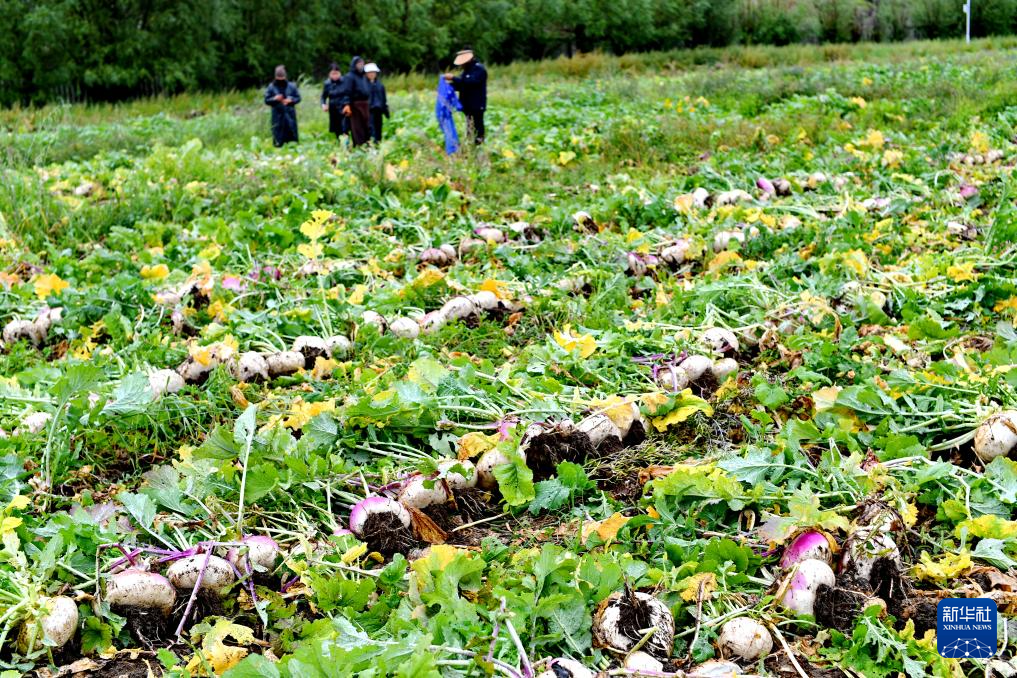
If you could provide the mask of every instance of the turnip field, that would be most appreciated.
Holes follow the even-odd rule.
[[[701,51],[680,65],[653,55],[572,59],[492,68],[487,143],[447,158],[434,117],[435,76],[388,77],[392,114],[381,146],[353,150],[329,136],[316,81],[303,80],[299,144],[273,149],[260,91],[185,95],[120,103],[0,110],[0,676],[452,677],[729,676],[833,677],[1014,676],[1017,599],[1017,264],[1017,40]],[[990,659],[946,658],[937,651],[937,604],[944,598],[989,598],[997,605],[998,654]]]

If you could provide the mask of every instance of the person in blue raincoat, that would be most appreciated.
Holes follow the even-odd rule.
[[[298,141],[298,131],[295,105],[301,101],[299,90],[294,83],[288,81],[286,70],[282,64],[275,68],[275,77],[272,83],[266,88],[264,100],[266,105],[272,107],[271,127],[275,146],[279,147],[287,143]]]
[[[456,153],[459,148],[459,140],[453,116],[453,111],[461,111],[462,107],[456,94],[450,83],[442,77],[439,76],[435,107],[435,115],[444,137],[445,152],[449,155]]]

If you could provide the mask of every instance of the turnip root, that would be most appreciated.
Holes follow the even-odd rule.
[[[686,373],[689,383],[698,383],[706,376],[712,374],[713,361],[708,357],[700,355],[691,355],[684,359],[678,366]]]
[[[732,205],[739,202],[752,201],[752,196],[744,190],[738,189],[734,189],[719,193],[713,196],[713,205],[717,207]]]
[[[269,376],[272,378],[283,376],[291,375],[302,369],[305,363],[305,358],[303,354],[297,351],[279,351],[264,356],[266,361]]]
[[[231,362],[230,368],[234,378],[242,382],[255,382],[268,380],[269,376],[269,365],[265,358],[259,353],[251,351],[240,354],[236,360]]]
[[[45,412],[32,412],[22,418],[18,427],[12,432],[16,436],[28,434],[36,434],[42,432],[52,419],[52,414]]]
[[[183,377],[174,370],[166,369],[158,369],[153,371],[148,374],[149,389],[152,393],[154,398],[157,399],[168,393],[175,393],[182,389],[185,385]]]
[[[301,353],[304,358],[303,368],[308,369],[313,368],[317,357],[330,358],[331,352],[327,340],[314,336],[303,335],[296,338],[293,343],[292,350]]]
[[[718,643],[722,656],[731,657],[750,662],[755,661],[766,656],[772,651],[773,641],[770,633],[764,625],[757,621],[748,617],[739,617],[728,621],[721,628]]]
[[[498,484],[497,479],[494,474],[496,468],[513,463],[502,450],[496,447],[489,450],[482,454],[476,466],[477,476],[477,483],[480,488],[490,490],[496,488]],[[520,446],[519,453],[525,461],[526,455],[522,446]]]
[[[786,178],[778,178],[773,181],[773,185],[777,195],[782,197],[790,195],[792,191],[792,185]]]
[[[589,669],[582,664],[574,660],[567,658],[556,658],[548,662],[548,669],[538,674],[536,678],[594,678],[595,674]]]
[[[423,509],[433,505],[446,503],[449,499],[449,495],[445,485],[440,479],[430,479],[422,475],[415,475],[406,481],[399,495],[398,500],[402,505],[417,509]]]
[[[506,238],[504,233],[501,229],[486,225],[474,228],[474,234],[479,238],[487,242],[499,244],[505,242]]]
[[[474,315],[478,315],[480,311],[479,307],[473,300],[466,296],[459,296],[451,299],[444,304],[440,312],[450,320],[462,320]]]
[[[713,363],[711,367],[711,372],[718,385],[727,380],[727,378],[733,374],[737,374],[739,367],[737,361],[732,358],[724,358]]]
[[[421,328],[417,322],[409,318],[400,316],[392,320],[389,326],[390,331],[398,337],[408,339],[415,339],[419,336]]]
[[[192,556],[185,557],[173,562],[167,570],[167,577],[174,587],[181,589],[190,590],[198,586],[200,590],[219,595],[235,581],[235,575],[233,569],[228,561],[218,556],[205,554],[197,554]],[[200,584],[197,580],[201,574]]]
[[[470,237],[464,237],[459,243],[458,250],[460,259],[461,258],[468,254],[485,250],[487,246],[487,241],[478,238]]]
[[[685,370],[678,366],[665,366],[657,371],[655,381],[658,385],[671,391],[676,392],[683,390],[689,385],[689,377]]]
[[[655,675],[663,671],[664,667],[663,663],[645,652],[640,650],[631,653],[625,660],[623,668],[636,672],[636,676],[640,676],[642,671],[648,675]]]
[[[775,594],[775,598],[779,605],[797,615],[814,615],[815,599],[820,586],[835,586],[836,578],[830,566],[821,560],[808,559],[800,562],[788,573]]]
[[[343,358],[349,355],[352,351],[353,345],[349,338],[343,335],[334,335],[325,339],[328,350],[329,357],[336,358]]]
[[[702,339],[705,344],[711,348],[714,353],[722,355],[729,353],[737,353],[740,347],[737,336],[732,332],[726,328],[712,327],[705,330],[702,335]]]
[[[609,417],[604,414],[595,414],[587,417],[579,422],[576,427],[577,432],[586,434],[594,448],[598,449],[603,445],[616,450],[622,447],[621,440],[623,436],[620,430]]]
[[[742,673],[740,667],[736,664],[732,662],[723,660],[709,660],[695,667],[686,674],[686,678],[757,678],[757,677]]]
[[[26,340],[35,347],[41,346],[45,339],[46,333],[39,325],[34,322],[26,320],[12,320],[4,326],[2,335],[4,345],[8,345],[16,343],[21,340]]]
[[[607,647],[622,652],[628,652],[643,638],[645,629],[654,628],[653,636],[642,646],[644,651],[655,657],[666,658],[671,655],[675,632],[673,615],[666,605],[649,594],[632,591],[626,587],[625,591],[613,593],[599,605],[593,619],[593,633],[596,644],[601,647]]]
[[[483,290],[467,296],[481,311],[492,311],[498,308],[500,302],[497,296],[492,292],[487,290]]]
[[[637,278],[645,276],[648,272],[656,267],[658,263],[657,257],[653,255],[646,255],[635,252],[630,252],[626,254],[627,269],[627,273],[632,276]]]
[[[721,230],[714,237],[713,246],[713,250],[718,253],[729,249],[733,242],[744,243],[746,238],[745,232],[737,230]]]
[[[974,449],[977,456],[984,464],[999,456],[1009,456],[1017,451],[1017,410],[1008,410],[989,416],[976,430],[974,438]]]
[[[362,315],[361,320],[363,326],[372,326],[376,328],[378,332],[382,334],[386,331],[388,323],[382,315],[372,310],[366,310]]]
[[[448,321],[448,317],[443,309],[426,313],[420,320],[421,331],[425,334],[430,334],[436,332],[446,325]]]
[[[831,537],[824,532],[814,529],[807,529],[794,536],[784,550],[780,563],[781,568],[789,569],[801,562],[810,559],[821,560],[829,565],[833,565],[833,557],[836,546]]]
[[[78,628],[79,616],[77,605],[72,599],[65,596],[40,598],[41,608],[40,613],[36,618],[24,621],[20,629],[17,641],[18,652],[27,655],[40,648],[45,644],[58,649],[64,647],[74,636]]]
[[[903,521],[897,512],[881,501],[870,501],[864,505],[860,515],[853,523],[841,554],[840,565],[840,575],[850,582],[855,582],[865,588],[872,589],[872,578],[873,568],[879,560],[888,559],[899,569],[903,569],[902,556],[896,542],[896,534],[903,530]]]
[[[575,228],[582,232],[597,231],[597,224],[591,215],[585,211],[577,211],[572,216],[572,221]]]
[[[412,523],[411,512],[399,502],[385,497],[377,496],[370,496],[354,505],[351,511],[349,522],[350,529],[355,536],[368,544],[370,549],[385,553],[391,553],[401,550],[405,551],[417,544],[410,529]]]
[[[674,268],[679,266],[685,262],[689,256],[691,245],[689,240],[682,238],[662,249],[659,254],[659,259],[670,267]]]
[[[478,481],[478,474],[476,468],[470,460],[445,459],[438,462],[439,475],[444,479],[449,488],[453,491],[475,487]],[[459,467],[461,471],[453,470]]]
[[[756,186],[762,191],[764,195],[776,195],[776,189],[773,183],[765,177],[758,177],[756,180]]]
[[[167,578],[155,573],[137,569],[128,569],[112,575],[107,585],[105,599],[111,606],[122,608],[134,608],[142,610],[155,610],[167,616],[173,608],[176,601],[176,590]]]
[[[279,545],[270,537],[262,535],[249,535],[242,539],[243,546],[230,548],[226,560],[243,573],[250,574],[248,570],[248,561],[254,567],[255,571],[262,571],[271,572],[277,564],[280,554]]]
[[[444,244],[439,247],[431,247],[422,251],[418,257],[418,261],[424,265],[432,265],[441,268],[447,267],[455,262],[458,258],[456,250],[450,245]]]

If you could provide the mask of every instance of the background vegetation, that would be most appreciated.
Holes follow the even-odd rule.
[[[320,76],[333,58],[345,63],[351,54],[367,54],[391,71],[435,71],[464,43],[472,43],[488,62],[504,63],[594,51],[615,53],[709,46],[935,39],[962,35],[964,22],[961,0],[575,0],[413,0],[309,0],[305,2],[245,2],[237,0],[0,0],[0,32],[15,39],[0,40],[0,105],[61,100],[109,100],[160,93],[252,87],[267,79],[275,63],[287,63],[293,75]],[[975,0],[972,30],[976,36],[1012,34],[1017,26],[1017,0]]]

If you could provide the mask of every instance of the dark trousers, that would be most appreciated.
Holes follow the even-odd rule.
[[[380,143],[382,139],[383,121],[383,109],[378,108],[370,110],[370,131],[371,137],[375,143]]]
[[[354,147],[362,145],[369,141],[369,105],[367,101],[354,101],[351,105],[350,128]]]
[[[464,109],[463,112],[466,118],[467,126],[467,135],[473,139],[475,144],[479,144],[483,143],[485,135],[484,116],[485,111],[482,109],[474,109],[472,110]]]

